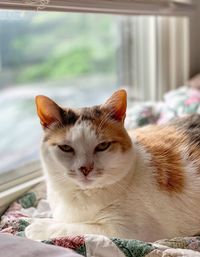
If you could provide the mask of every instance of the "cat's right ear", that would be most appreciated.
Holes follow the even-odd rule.
[[[102,108],[106,109],[115,120],[124,122],[125,116],[126,116],[127,100],[127,94],[125,90],[123,89],[121,89],[113,93],[111,97],[107,100],[105,104],[102,105]]]
[[[57,105],[54,101],[47,97],[42,95],[38,95],[35,99],[37,109],[38,117],[39,115],[41,125],[45,128],[47,128],[53,123],[57,122],[61,123],[62,121],[61,112],[62,114],[62,108]]]

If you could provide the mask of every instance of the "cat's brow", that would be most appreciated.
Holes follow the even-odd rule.
[[[66,125],[74,125],[78,119],[79,117],[79,115],[73,111],[69,109],[67,111],[66,109],[62,115],[63,124]]]
[[[101,117],[102,113],[102,111],[101,111],[99,106],[95,106],[91,108],[83,108],[82,112],[80,116],[80,120],[82,121],[87,120],[94,121],[96,119]]]

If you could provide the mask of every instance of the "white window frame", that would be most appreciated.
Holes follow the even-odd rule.
[[[131,95],[132,99],[139,100],[162,100],[164,93],[168,91],[184,85],[189,78],[190,65],[189,64],[190,56],[189,33],[189,17],[176,17],[144,16],[139,18],[137,17],[123,17],[122,20],[121,39],[121,50],[122,62],[119,68],[120,80],[120,84],[130,88]]]
[[[39,161],[37,162],[33,162],[11,171],[7,171],[4,173],[0,175],[0,215],[7,208],[8,204],[16,199],[22,194],[29,190],[32,187],[38,183],[43,182],[44,178],[41,168],[40,162]]]
[[[7,171],[1,174],[0,177],[0,193],[4,191],[10,189],[8,188],[14,187],[22,183],[24,183],[31,180],[36,178],[42,176],[41,167],[41,165],[39,161],[34,161],[36,162],[32,162],[13,170]]]
[[[193,0],[131,0],[95,0],[97,1],[89,0],[75,0],[77,1],[69,0],[0,0],[0,8],[9,9],[14,9],[37,10],[73,12],[96,12],[103,13],[126,14],[137,14],[172,15],[182,15],[194,10]]]

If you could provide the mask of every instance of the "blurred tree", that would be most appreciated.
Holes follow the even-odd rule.
[[[116,60],[115,60],[117,24],[116,16],[93,14],[65,13],[25,13],[23,20],[9,21],[0,21],[0,41],[1,56],[3,65],[3,69],[12,69],[17,83],[21,83],[45,80],[59,79],[76,77],[86,74],[114,73]]]

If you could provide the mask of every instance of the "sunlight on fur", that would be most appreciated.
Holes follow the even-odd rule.
[[[185,118],[181,118],[164,125],[153,125],[131,131],[127,131],[124,126],[124,122],[126,114],[127,98],[125,90],[121,89],[115,92],[104,104],[88,108],[74,109],[61,107],[52,100],[45,96],[36,96],[37,111],[44,133],[41,148],[41,158],[47,186],[47,195],[53,214],[53,219],[38,219],[32,224],[26,228],[26,236],[32,239],[46,239],[59,236],[82,234],[99,234],[130,239],[136,239],[148,241],[154,241],[158,239],[197,234],[200,229],[200,211],[199,207],[200,197],[200,115],[195,115]]]

